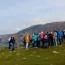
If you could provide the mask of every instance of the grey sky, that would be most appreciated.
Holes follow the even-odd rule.
[[[0,0],[0,34],[6,34],[18,32],[18,31],[23,29],[32,25],[39,24],[44,24],[48,22],[60,21],[64,21],[65,19],[65,0]]]

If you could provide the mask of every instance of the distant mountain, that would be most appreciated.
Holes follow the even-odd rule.
[[[35,25],[20,31],[14,34],[8,35],[1,35],[0,38],[0,42],[8,42],[8,38],[12,36],[14,36],[16,40],[17,43],[22,43],[22,41],[26,33],[33,34],[34,33],[38,33],[42,31],[46,32],[50,32],[54,30],[55,29],[59,29],[64,30],[65,28],[65,21],[60,21],[62,22],[57,22],[49,23],[42,25],[44,24],[36,25]]]

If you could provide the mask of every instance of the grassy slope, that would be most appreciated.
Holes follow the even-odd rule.
[[[23,48],[15,49],[11,54],[8,49],[9,48],[0,48],[0,65],[65,65],[65,45],[64,43],[62,47],[57,46],[59,47],[51,47],[47,49],[41,49],[37,48],[39,49],[29,48],[29,50],[23,49],[25,48],[21,49]],[[57,51],[59,53],[53,53],[53,51]]]

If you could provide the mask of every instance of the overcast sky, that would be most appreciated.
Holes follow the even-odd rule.
[[[32,25],[39,24],[44,24],[48,22],[63,21],[65,21],[65,0],[0,0],[0,35],[3,34],[8,34],[18,32],[18,31],[23,29]]]

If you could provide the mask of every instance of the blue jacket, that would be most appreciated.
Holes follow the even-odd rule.
[[[63,34],[61,30],[58,30],[58,38],[62,38]]]
[[[37,35],[33,34],[33,40],[36,41],[37,41]]]
[[[40,41],[40,34],[38,34],[37,37],[38,37],[38,41]]]

